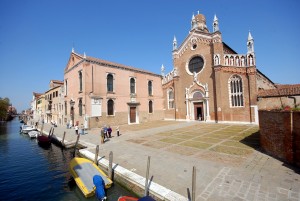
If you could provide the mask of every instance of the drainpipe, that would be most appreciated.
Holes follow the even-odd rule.
[[[291,96],[288,96],[286,97],[294,100],[294,108],[296,108],[296,98]]]
[[[251,96],[250,85],[249,72],[248,73],[249,68],[247,68],[247,73],[248,85],[248,89],[249,103],[249,112],[250,118],[249,116],[250,122],[251,123],[252,123],[252,119],[251,104],[251,98],[250,94]]]

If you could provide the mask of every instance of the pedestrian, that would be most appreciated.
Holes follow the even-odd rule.
[[[78,134],[78,125],[75,125],[75,132],[77,136]]]
[[[119,130],[119,126],[116,127],[117,135],[118,136],[120,136]]]
[[[104,131],[104,127],[102,127],[100,133],[101,140],[101,144],[105,143],[104,142],[105,136]]]
[[[107,129],[106,125],[104,125],[104,137],[107,138],[108,138]]]
[[[108,133],[108,137],[111,138],[111,134],[112,130],[110,126],[108,126],[107,133]]]
[[[84,128],[83,124],[81,124],[80,129],[80,134],[82,134],[83,136],[84,132]]]

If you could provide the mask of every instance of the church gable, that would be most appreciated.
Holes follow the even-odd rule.
[[[65,72],[66,72],[71,69],[74,65],[78,64],[79,62],[83,60],[84,56],[82,56],[78,54],[73,51],[72,52],[70,56],[67,64],[65,68]]]

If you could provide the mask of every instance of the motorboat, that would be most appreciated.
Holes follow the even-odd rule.
[[[27,134],[31,131],[35,130],[37,129],[32,126],[26,125],[22,125],[21,128],[21,132],[25,134]]]
[[[37,140],[40,145],[50,145],[51,143],[51,137],[49,136],[45,136],[41,134],[37,136]]]
[[[40,135],[40,132],[35,130],[31,131],[29,131],[28,134],[30,138],[37,138],[38,135]]]
[[[107,189],[111,187],[113,182],[109,178],[96,164],[89,160],[84,158],[78,157],[74,157],[70,162],[69,169],[71,174],[80,190],[81,190],[85,197],[90,197],[94,195],[95,195],[96,188],[98,188],[99,187],[95,184],[95,179],[100,178],[98,177],[99,175],[102,179],[104,183],[103,188]],[[97,189],[98,192],[101,189]]]

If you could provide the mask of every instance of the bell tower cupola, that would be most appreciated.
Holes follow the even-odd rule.
[[[195,17],[193,13],[191,24],[192,26],[191,25],[191,30],[195,30],[194,29],[204,32],[208,33],[209,32],[206,25],[206,20],[205,16],[199,13],[199,10],[198,13]]]

